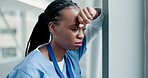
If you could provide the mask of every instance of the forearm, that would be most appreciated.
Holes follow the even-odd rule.
[[[86,44],[87,44],[95,38],[99,33],[102,29],[103,19],[104,17],[102,13],[98,16],[98,17],[91,21],[91,23],[89,25],[91,26],[87,26],[87,28],[85,32],[86,40]]]

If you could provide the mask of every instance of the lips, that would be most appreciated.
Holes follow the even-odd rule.
[[[75,45],[78,46],[82,46],[82,42],[76,42]]]

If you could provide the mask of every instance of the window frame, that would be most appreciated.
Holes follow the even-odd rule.
[[[109,30],[108,32],[109,28],[109,18],[108,14],[109,16],[108,4],[108,0],[102,0],[102,11],[104,15],[104,20],[102,28],[102,78],[109,78]]]
[[[147,72],[148,74],[148,21],[147,23],[148,19],[148,13],[147,15],[148,11],[148,0],[144,0],[144,78],[147,78],[148,76]]]

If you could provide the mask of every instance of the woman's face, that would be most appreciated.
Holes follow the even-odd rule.
[[[77,7],[66,7],[68,8],[64,8],[61,12],[62,17],[60,19],[58,23],[58,26],[55,26],[55,33],[53,35],[53,40],[55,41],[56,45],[65,49],[71,50],[75,50],[79,48],[81,45],[82,47],[82,41],[84,37],[84,34],[85,26],[83,27],[79,27],[80,24],[78,20],[77,14],[79,13],[80,9]]]

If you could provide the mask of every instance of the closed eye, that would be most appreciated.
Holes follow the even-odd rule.
[[[70,30],[75,31],[79,30],[79,28],[77,27],[75,27]]]
[[[75,32],[81,29],[79,26],[80,25],[75,24],[71,26],[71,30]],[[82,30],[85,31],[86,30],[86,26],[82,27]]]

